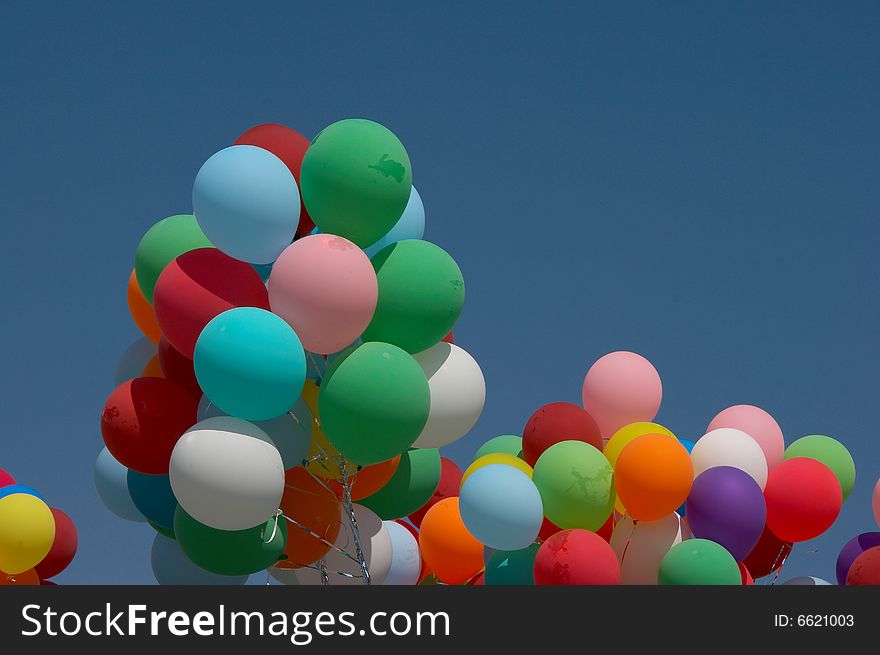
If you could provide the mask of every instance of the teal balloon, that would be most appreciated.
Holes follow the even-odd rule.
[[[107,508],[117,517],[134,522],[144,522],[145,518],[136,507],[129,492],[127,479],[128,469],[116,460],[105,447],[100,453],[96,461],[94,473],[94,484],[99,497]]]
[[[248,575],[231,576],[219,575],[202,569],[189,560],[175,540],[161,534],[157,534],[154,539],[151,551],[151,565],[154,576],[160,585],[182,585],[187,586],[210,585],[243,585],[248,579]]]
[[[533,544],[525,548],[514,551],[494,551],[487,563],[485,572],[484,585],[491,586],[534,585],[534,561],[539,548],[539,544]]]
[[[252,421],[262,421],[276,418],[292,409],[300,396],[306,377],[305,354],[299,339],[293,330],[283,319],[265,310],[251,307],[239,307],[223,312],[208,323],[202,331],[196,344],[194,358],[195,373],[200,386],[211,402],[228,415]]]
[[[372,245],[364,249],[367,256],[371,258],[386,246],[407,239],[422,239],[425,231],[425,211],[422,200],[414,185],[411,190],[408,202],[401,217],[388,233]]]
[[[170,485],[169,475],[151,475],[129,470],[127,476],[127,483],[131,499],[140,513],[146,518],[149,523],[154,524],[164,529],[173,531],[174,519],[177,502]]]
[[[522,451],[522,437],[517,435],[501,435],[493,438],[484,443],[477,451],[471,461],[475,461],[481,457],[489,454],[502,453],[509,454],[518,457]]]

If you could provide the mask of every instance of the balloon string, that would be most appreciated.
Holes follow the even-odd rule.
[[[323,587],[329,585],[329,578],[326,566],[326,560],[323,558],[321,558],[318,563],[319,568],[321,575],[321,581]]]
[[[638,520],[633,520],[633,526],[625,544],[623,551],[621,555],[620,563],[621,569],[622,569],[629,546],[636,530],[638,524]],[[624,518],[627,516],[624,514]]]
[[[777,557],[777,561],[773,562],[775,567],[778,562],[779,566],[776,570],[775,574],[771,583],[771,586],[775,586],[778,579],[783,569],[785,564],[790,556],[793,549],[793,544],[787,556],[783,557],[781,556],[785,549],[785,545],[783,544]],[[779,563],[779,558],[782,557],[781,563]]]
[[[286,515],[282,514],[283,518],[289,522],[307,533],[314,538],[350,559],[356,563],[360,564],[360,562],[352,555],[343,549],[311,530],[307,527]],[[303,567],[308,565],[299,565]]]
[[[343,489],[343,503],[348,515],[349,522],[351,526],[358,561],[362,571],[365,584],[370,586],[372,583],[368,566],[363,552],[357,520],[354,512],[352,500],[350,480],[346,468],[346,460],[340,456],[340,472],[342,476],[341,482]]]
[[[277,509],[274,516],[274,522],[273,527],[272,534],[268,541],[264,541],[264,543],[268,544],[273,542],[277,533],[278,523],[279,518],[282,514],[282,510]]]

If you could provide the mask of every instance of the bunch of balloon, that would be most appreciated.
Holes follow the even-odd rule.
[[[76,526],[68,515],[61,510],[47,505],[41,494],[31,487],[19,483],[5,470],[0,467],[0,585],[55,585],[53,578],[68,568],[75,556],[78,544],[78,536]]]
[[[417,522],[457,489],[461,471],[437,450],[468,434],[482,412],[486,390],[480,366],[451,336],[464,302],[464,280],[457,263],[441,247],[424,240],[425,212],[404,146],[390,130],[369,120],[345,119],[325,128],[311,141],[287,127],[272,124],[254,127],[203,163],[192,186],[192,213],[171,215],[149,228],[138,246],[128,285],[129,311],[145,337],[130,348],[117,368],[116,388],[106,401],[100,424],[105,447],[95,467],[95,487],[109,509],[123,519],[147,522],[157,531],[151,561],[158,581],[170,584],[242,582],[259,570],[289,584],[414,584],[425,575]]]

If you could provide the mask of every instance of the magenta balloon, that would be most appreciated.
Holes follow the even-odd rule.
[[[766,520],[766,507],[762,490],[756,481],[747,473],[735,467],[720,466],[706,470],[695,479],[686,503],[686,513],[690,529],[695,537],[711,540],[721,545],[730,552],[737,561],[742,561],[754,548],[761,536]]]
[[[706,431],[707,433],[720,428],[734,428],[746,433],[756,441],[764,452],[769,470],[782,462],[785,448],[784,437],[781,429],[773,417],[763,409],[752,405],[736,405],[723,410],[713,418]]]
[[[361,249],[347,239],[329,234],[316,234],[297,240],[285,249],[273,266],[268,283],[270,306],[273,312],[281,317],[293,328],[306,350],[321,354],[331,354],[341,350],[355,341],[369,324],[375,310],[378,296],[378,284],[374,269],[369,259]]]
[[[582,390],[583,406],[596,422],[603,437],[608,440],[620,428],[634,422],[652,421],[658,412],[662,397],[662,384],[658,373],[652,364],[642,356],[629,351],[620,351],[606,354],[594,363],[586,374]]]
[[[0,487],[7,486],[15,484],[15,480],[8,472],[1,468],[0,469]]]

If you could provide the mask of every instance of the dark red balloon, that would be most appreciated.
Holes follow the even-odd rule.
[[[432,496],[425,505],[413,513],[408,517],[415,526],[419,527],[424,516],[431,507],[442,499],[450,497],[458,497],[463,473],[459,467],[451,460],[445,457],[441,457],[441,472],[440,481],[437,488]]]
[[[742,581],[742,586],[754,586],[754,580],[747,567],[742,563],[744,562],[739,562],[738,565],[740,570]]]
[[[880,585],[880,545],[869,549],[865,551],[856,558],[849,570],[846,581],[846,585],[863,586],[873,586]]]
[[[115,389],[106,401],[101,420],[101,432],[108,450],[123,465],[140,473],[157,475],[168,473],[170,456],[179,437],[196,422],[198,401],[177,384],[164,378],[146,377],[127,381]]]
[[[783,563],[791,552],[793,543],[780,540],[766,525],[757,544],[743,561],[744,564],[754,578],[761,578],[766,576],[781,567]]]
[[[302,162],[306,152],[311,143],[307,138],[289,127],[277,124],[262,124],[248,130],[236,139],[234,145],[253,145],[269,151],[284,162],[293,175],[298,186],[300,185],[300,174]],[[304,204],[301,204],[300,219],[298,228],[296,232],[296,238],[308,235],[315,226],[308,213]]]
[[[157,321],[164,336],[177,351],[189,359],[193,358],[196,341],[206,324],[222,312],[236,307],[249,306],[269,310],[268,294],[264,282],[250,264],[234,259],[214,248],[203,248],[190,251],[179,256],[162,271],[155,287],[153,305]]]
[[[164,336],[160,340],[158,346],[158,360],[163,373],[166,378],[175,382],[196,398],[201,398],[202,392],[195,374],[193,360],[185,356],[175,349]]]
[[[805,541],[819,536],[833,524],[839,514],[842,503],[842,491],[837,477],[825,464],[809,458],[795,458],[782,462],[770,471],[764,491],[767,510],[766,524],[779,538],[793,542]]]
[[[41,581],[54,577],[66,569],[72,561],[76,553],[78,544],[78,534],[75,524],[65,512],[55,508],[51,508],[55,523],[55,537],[50,551],[41,562],[34,567]]]
[[[553,535],[541,545],[536,555],[534,572],[536,585],[620,585],[620,569],[617,557],[607,542],[595,533],[581,529],[562,530]]]
[[[544,405],[532,414],[524,429],[522,445],[523,458],[530,466],[534,466],[541,454],[551,446],[562,441],[571,440],[583,441],[602,451],[602,439],[598,425],[589,413],[581,407],[567,402],[555,402]]]

